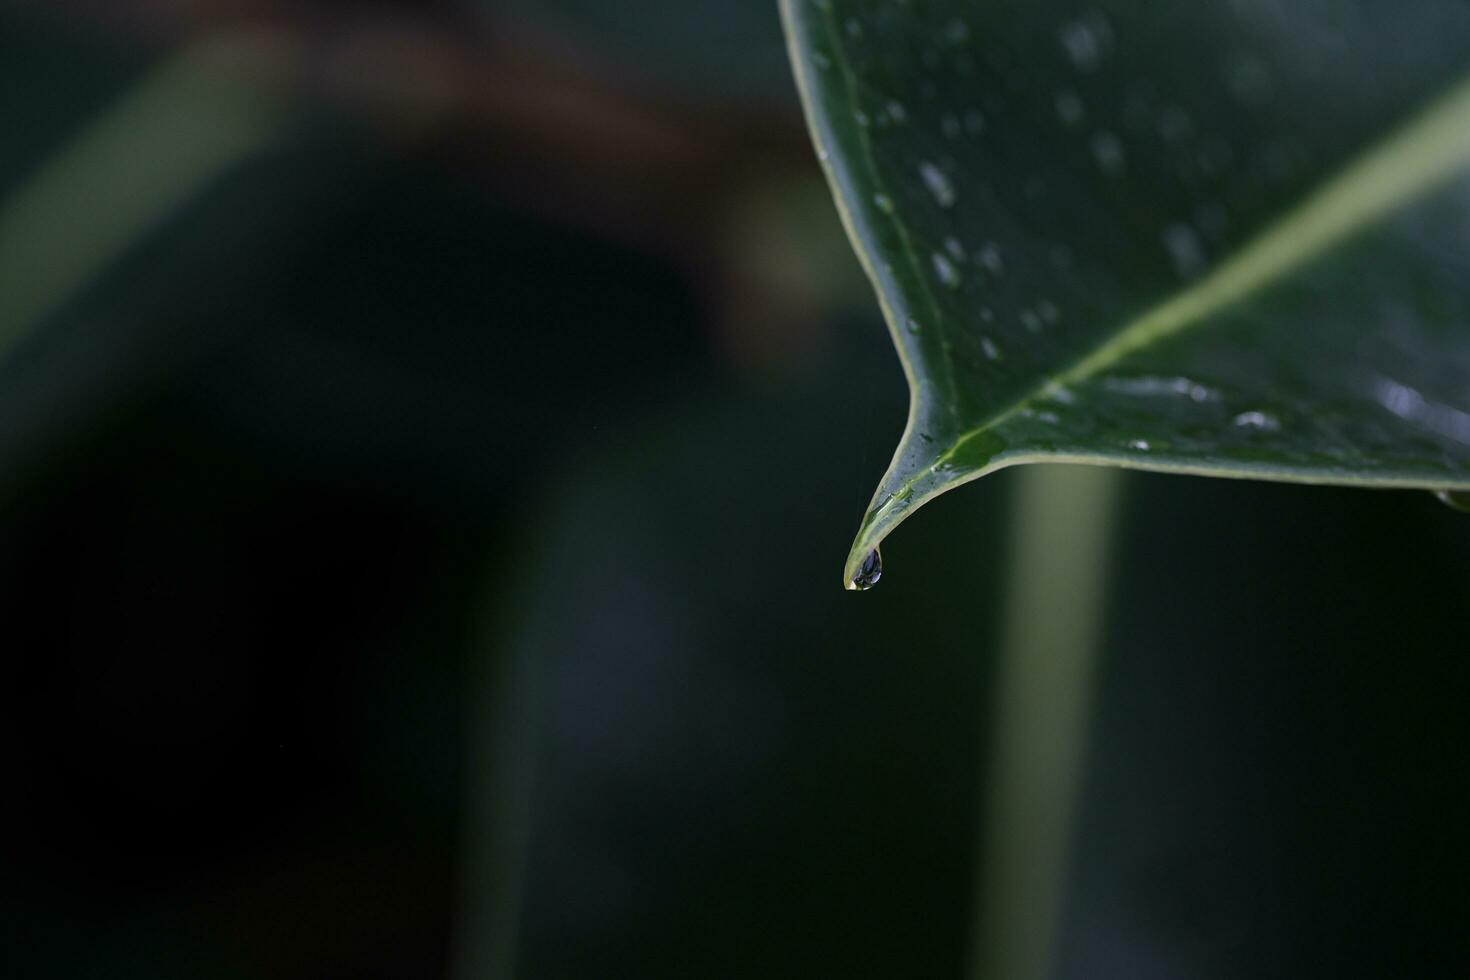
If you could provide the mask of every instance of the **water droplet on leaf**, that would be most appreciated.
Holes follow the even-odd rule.
[[[921,163],[919,169],[920,175],[924,183],[940,207],[947,208],[952,207],[956,200],[956,192],[948,176],[936,165],[928,161]]]
[[[881,556],[879,551],[875,549],[867,555],[858,571],[851,580],[850,588],[857,591],[866,591],[875,586],[881,579],[883,572]]]

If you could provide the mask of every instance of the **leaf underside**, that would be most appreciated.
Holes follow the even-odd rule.
[[[1383,487],[1470,488],[1470,6],[1454,0],[1344,0],[1307,4],[1257,0],[1067,3],[1050,0],[782,0],[791,53],[810,126],[850,236],[875,286],[912,390],[908,428],[858,533],[843,576],[847,583],[896,524],[938,493],[1007,465],[1055,460],[1185,473]]]

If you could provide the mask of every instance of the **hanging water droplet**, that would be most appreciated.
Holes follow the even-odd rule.
[[[883,572],[881,556],[879,551],[875,549],[868,554],[858,571],[853,577],[850,583],[850,589],[858,591],[865,591],[871,589],[880,581]]]
[[[1470,491],[1441,490],[1434,493],[1437,499],[1442,503],[1454,510],[1465,513],[1470,513]]]
[[[1129,448],[1135,450],[1135,451],[1146,452],[1150,450],[1150,444],[1144,440],[1134,440],[1129,443]]]

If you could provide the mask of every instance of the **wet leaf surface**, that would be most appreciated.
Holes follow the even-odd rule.
[[[1464,285],[1470,212],[1470,82],[1470,7],[1441,0],[1285,4],[1238,0],[1174,5],[954,0],[782,0],[792,51],[812,131],[853,241],[876,287],[912,388],[909,426],[848,558],[846,583],[894,526],[935,495],[1005,465],[1047,460],[1112,464],[1155,470],[1323,483],[1450,488],[1470,487],[1470,298]]]

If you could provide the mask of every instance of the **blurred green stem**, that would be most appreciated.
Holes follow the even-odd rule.
[[[978,980],[1040,980],[1049,975],[1083,767],[1092,700],[1094,670],[1102,641],[1111,545],[1124,476],[1118,469],[1083,466],[1027,466],[1020,469],[1015,489],[1011,567],[988,768],[989,786],[982,812],[977,920],[972,953],[972,975]]]
[[[0,203],[0,355],[7,352],[137,242],[226,171],[277,135],[286,112],[274,85],[262,85],[220,68],[221,54],[235,63],[263,51],[237,39],[193,48],[171,57],[101,113]]]

